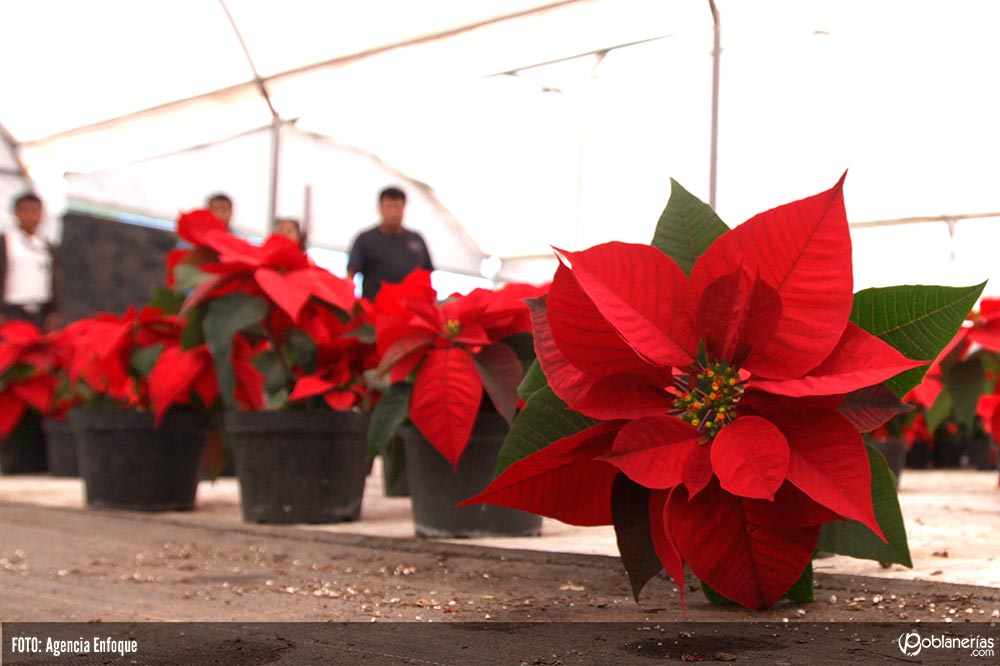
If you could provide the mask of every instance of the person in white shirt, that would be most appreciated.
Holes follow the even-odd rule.
[[[30,321],[44,330],[52,330],[60,324],[56,304],[56,249],[38,233],[43,213],[43,205],[41,199],[33,193],[24,193],[14,199],[13,212],[18,225],[0,236],[0,294],[2,298],[2,308],[0,312],[1,319],[16,319]]]

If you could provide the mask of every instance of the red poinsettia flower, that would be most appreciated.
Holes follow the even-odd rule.
[[[177,405],[195,405],[204,408],[212,406],[219,394],[213,359],[206,344],[202,344],[185,350],[178,344],[171,344],[163,349],[152,368],[147,379],[150,404],[158,424],[170,407]],[[238,335],[234,340],[232,351],[232,364],[235,380],[235,397],[237,405],[246,409],[261,409],[263,405],[263,377],[250,361],[255,354],[253,347]],[[196,397],[201,404],[194,403]]]
[[[571,408],[602,422],[513,464],[473,501],[501,504],[584,525],[611,524],[612,485],[619,472],[650,491],[650,532],[661,563],[683,591],[683,565],[725,597],[751,608],[769,607],[786,593],[811,560],[822,524],[841,517],[859,521],[881,536],[872,505],[869,463],[861,435],[837,409],[846,393],[874,385],[923,363],[907,359],[892,347],[848,321],[853,301],[850,240],[840,182],[828,192],[766,212],[719,237],[696,262],[689,277],[666,254],[651,246],[609,243],[580,252],[557,252],[561,262],[544,307],[535,308],[535,345],[539,361],[553,391]]]
[[[963,326],[935,360],[919,385],[907,394],[906,401],[925,410],[930,410],[939,399],[942,393],[951,390],[950,382],[946,380],[946,373],[960,365],[974,363],[982,373],[984,392],[979,396],[975,412],[987,433],[992,433],[1000,424],[1000,386],[994,373],[982,369],[977,357],[985,355],[996,356],[1000,351],[1000,298],[983,298],[979,305],[979,309],[971,313]],[[974,371],[970,375],[951,380],[961,383],[978,381],[978,373]],[[956,415],[956,418],[967,426],[972,414]]]
[[[197,264],[199,270],[210,275],[193,290],[184,306],[187,310],[209,299],[237,292],[263,296],[271,300],[295,322],[299,320],[304,307],[313,298],[350,312],[355,300],[353,284],[313,265],[297,243],[281,235],[271,235],[259,247],[229,233],[209,211],[197,210],[181,215],[178,221],[178,236],[196,246],[188,251],[176,251],[168,260],[168,275],[172,276],[174,267],[186,262]],[[198,261],[186,261],[187,254],[198,255]]]
[[[513,419],[518,403],[516,390],[523,374],[523,364],[514,349],[502,342],[507,337],[530,330],[530,315],[521,298],[543,294],[544,288],[514,284],[497,291],[477,289],[464,296],[455,296],[443,303],[437,304],[427,271],[414,271],[400,285],[385,285],[376,298],[376,347],[381,359],[377,372],[389,375],[391,383],[403,381],[413,374],[413,389],[409,405],[409,416],[414,425],[455,468],[467,443],[479,412],[484,388],[499,413],[509,421]]]
[[[32,408],[46,414],[52,403],[56,382],[53,372],[54,360],[50,342],[34,324],[21,321],[8,321],[0,325],[0,439],[7,437],[15,428],[28,408]]]
[[[78,321],[66,328],[76,349],[70,367],[70,379],[75,382],[81,380],[95,392],[136,408],[148,408],[148,391],[144,377],[138,375],[134,367],[134,353],[157,346],[164,347],[178,344],[184,322],[182,318],[164,314],[158,308],[146,307],[138,310],[131,306],[122,316],[100,313],[88,319]]]
[[[333,410],[345,411],[364,404],[369,397],[369,391],[364,378],[365,371],[375,368],[378,360],[374,345],[358,336],[361,327],[370,325],[366,310],[360,310],[357,315],[344,324],[332,311],[322,308],[315,308],[303,314],[301,330],[305,331],[316,346],[313,372],[297,376],[289,401],[297,401],[320,395]]]

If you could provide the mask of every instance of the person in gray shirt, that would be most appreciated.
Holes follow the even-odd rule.
[[[399,283],[416,268],[435,270],[426,243],[420,233],[403,228],[403,219],[407,195],[400,189],[390,186],[379,193],[380,223],[360,233],[353,241],[348,262],[348,271],[351,278],[360,273],[362,277],[362,293],[365,298],[373,300],[384,282]]]

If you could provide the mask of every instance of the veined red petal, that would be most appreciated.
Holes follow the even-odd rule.
[[[828,395],[843,394],[880,383],[906,370],[926,364],[926,361],[908,359],[890,345],[852,323],[848,323],[838,344],[827,358],[806,376],[798,379],[774,380],[752,378],[752,382],[755,387],[771,393],[796,397],[811,395]]]
[[[824,412],[804,409],[796,399],[784,398],[777,401],[765,416],[780,427],[788,440],[790,452],[787,479],[816,502],[845,518],[859,521],[885,540],[875,518],[871,492],[871,475],[868,457],[861,436],[848,420],[835,411]]]
[[[687,280],[682,270],[663,252],[652,246],[610,242],[579,252],[558,252],[571,263],[570,274],[587,299],[591,302],[603,319],[633,351],[652,365],[661,367],[684,366],[692,361],[697,342],[693,324],[688,318],[686,295]],[[550,302],[550,309],[559,309],[564,301],[557,298]],[[557,329],[556,340],[565,350],[565,345]],[[604,332],[606,328],[599,325],[598,330]]]
[[[662,388],[671,382],[667,374],[657,382],[655,371],[639,376],[624,373],[603,377],[592,376],[577,368],[564,356],[555,343],[547,316],[546,305],[547,296],[526,301],[530,309],[534,334],[534,344],[536,355],[550,386],[558,397],[573,409],[593,418],[608,420],[664,415],[671,407],[673,400]]]
[[[559,349],[554,340],[547,313],[547,295],[526,301],[530,311],[533,330],[533,342],[536,356],[550,386],[557,396],[569,405],[574,405],[578,398],[583,396],[594,379],[571,363]]]
[[[774,424],[759,416],[742,416],[724,427],[716,436],[711,445],[711,457],[712,467],[723,489],[730,493],[741,497],[771,500],[784,481],[789,463],[789,446],[786,438]]]
[[[705,289],[698,307],[698,326],[710,358],[723,359],[737,366],[744,366],[753,373],[754,367],[753,352],[768,345],[780,319],[781,301],[776,291],[742,264],[738,269],[713,281]]]
[[[631,347],[605,318],[594,303],[580,287],[569,269],[561,264],[555,274],[547,299],[547,317],[554,342],[562,354],[573,367],[596,378],[617,374],[641,374],[652,367]]]
[[[655,385],[649,376],[618,375],[599,379],[590,384],[569,406],[576,411],[599,420],[633,419],[651,416],[662,416],[672,408],[673,398],[659,385]]]
[[[455,469],[473,430],[482,398],[483,388],[471,356],[465,349],[452,347],[429,351],[417,372],[410,401],[409,416],[415,426]]]
[[[510,507],[553,518],[572,525],[588,526],[612,524],[611,503],[612,485],[619,471],[616,467],[596,459],[610,449],[622,422],[605,422],[593,426],[571,436],[562,439],[514,463],[505,470],[482,492],[459,505],[487,503]]]
[[[695,498],[688,498],[682,488],[672,493],[667,507],[669,530],[682,557],[696,576],[725,597],[747,608],[760,609],[769,607],[782,598],[800,576],[810,561],[818,539],[819,527],[791,527],[784,522],[782,507],[774,502],[741,498],[726,492],[714,482]]]
[[[714,280],[735,270],[742,264],[758,269],[761,279],[776,289],[781,298],[782,309],[777,328],[768,345],[754,353],[755,372],[770,378],[799,378],[828,357],[839,340],[848,321],[853,301],[853,281],[850,237],[843,200],[843,177],[831,190],[760,214],[719,237],[696,262],[690,278],[691,290],[699,302],[704,289]]]
[[[697,446],[685,462],[683,472],[683,481],[688,493],[688,497],[692,498],[704,489],[715,477],[711,461],[711,446]]]
[[[685,461],[698,446],[699,432],[692,426],[671,415],[641,418],[631,421],[621,429],[610,451],[599,459],[614,465],[636,483],[651,489],[665,489],[679,485],[682,481]]]
[[[678,588],[682,609],[685,604],[684,562],[669,530],[669,519],[667,508],[670,494],[674,490],[654,490],[650,492],[649,505],[650,529],[651,539],[656,553],[664,569]]]

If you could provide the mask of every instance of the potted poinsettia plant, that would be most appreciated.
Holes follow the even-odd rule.
[[[372,397],[364,380],[364,371],[375,366],[376,360],[367,311],[354,295],[353,284],[314,265],[296,243],[275,234],[258,247],[233,236],[207,210],[183,214],[178,221],[178,236],[191,243],[199,261],[188,261],[182,253],[171,258],[173,287],[189,289],[181,311],[189,320],[182,337],[184,345],[207,344],[225,412],[223,431],[234,451],[244,520],[251,522],[330,522],[359,519],[367,468],[365,434]],[[254,366],[262,379],[259,403],[242,410],[234,399],[235,377],[232,354],[237,343],[251,347]]]
[[[479,289],[438,302],[427,271],[415,271],[398,285],[384,285],[375,300],[376,342],[381,361],[374,374],[385,379],[390,385],[373,414],[369,441],[375,450],[385,447],[397,430],[403,441],[415,530],[418,536],[469,536],[491,533],[526,535],[540,533],[540,517],[490,506],[489,510],[455,508],[457,501],[484,488],[490,477],[498,449],[518,409],[517,387],[531,359],[529,311],[521,299],[541,294],[545,289],[514,283],[496,291]]]
[[[935,434],[931,452],[936,466],[958,466],[962,454],[966,453],[985,469],[991,469],[992,433],[1000,420],[997,373],[1000,368],[1000,299],[983,298],[976,310],[969,315],[963,326],[937,358],[920,385],[911,392],[910,399],[924,408],[928,429]]]
[[[12,320],[0,324],[0,460],[3,474],[43,472],[47,469],[45,450],[40,427],[40,419],[50,405],[55,389],[55,378],[52,372],[54,362],[50,345],[39,329],[29,322]]]
[[[41,428],[44,435],[47,461],[50,475],[61,477],[79,477],[79,468],[77,454],[77,439],[70,422],[69,414],[83,399],[69,378],[69,368],[74,352],[72,341],[72,328],[53,330],[46,335],[46,343],[50,352],[47,362],[47,371],[55,377],[55,387],[49,404],[44,411]]]
[[[532,303],[537,364],[521,387],[526,400],[498,460],[496,480],[468,503],[490,503],[532,511],[578,525],[614,524],[624,565],[635,595],[662,569],[676,582],[683,598],[685,567],[690,568],[712,600],[726,599],[752,609],[769,607],[786,595],[797,600],[812,599],[811,559],[818,550],[910,565],[895,488],[881,455],[864,445],[861,436],[905,409],[899,402],[951,337],[983,289],[910,286],[852,292],[851,242],[840,180],[830,191],[765,212],[732,229],[676,183],[650,246],[611,242],[578,252],[557,252],[560,263],[547,298]]]
[[[79,465],[88,506],[152,511],[193,509],[209,425],[208,413],[218,400],[205,347],[181,351],[180,338],[186,322],[182,318],[149,306],[138,309],[133,307],[121,315],[101,313],[67,326],[64,334],[73,348],[67,374],[82,402],[69,416],[78,440]],[[182,387],[176,380],[179,375],[187,378]],[[242,367],[249,363],[244,357],[236,362]]]

